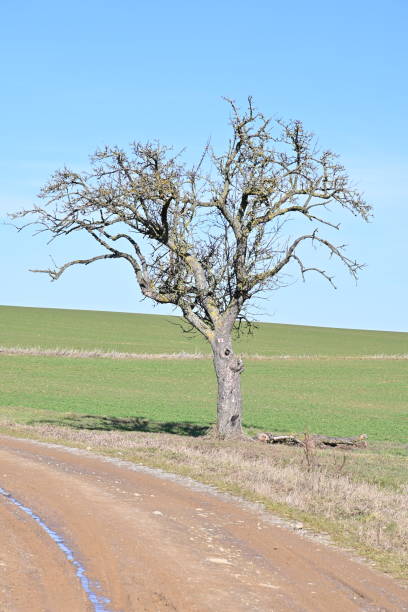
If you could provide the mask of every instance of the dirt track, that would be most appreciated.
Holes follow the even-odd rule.
[[[307,612],[395,611],[408,610],[408,591],[394,580],[350,559],[343,553],[268,522],[262,515],[240,504],[173,480],[159,477],[86,454],[0,436],[0,486],[4,491],[0,498],[0,611],[5,612],[80,612],[89,610],[116,612],[207,611],[238,612],[242,610]],[[44,529],[43,525],[57,533],[82,566],[96,596],[92,603],[76,573],[76,568]],[[42,525],[19,506],[16,501],[42,520]]]

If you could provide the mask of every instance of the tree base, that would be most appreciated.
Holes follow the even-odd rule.
[[[222,435],[219,431],[215,424],[208,429],[203,438],[214,440],[223,441],[253,441],[253,439],[242,431],[238,431],[231,434],[226,435]]]

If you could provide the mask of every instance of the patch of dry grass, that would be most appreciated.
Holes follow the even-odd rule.
[[[0,354],[9,355],[20,355],[77,358],[130,359],[142,360],[157,359],[183,359],[187,360],[196,359],[211,359],[213,355],[199,352],[191,353],[186,352],[172,353],[141,353],[110,351],[104,351],[100,349],[86,350],[56,347],[56,348],[29,347],[13,346],[12,347],[0,346]],[[252,354],[242,353],[242,357],[249,360],[260,361],[289,360],[326,360],[330,358],[326,355],[314,354],[306,354],[294,355],[288,354],[272,355]],[[408,360],[408,353],[404,354],[383,354],[361,355],[348,355],[330,356],[331,360],[335,359],[342,360]]]
[[[50,348],[50,349],[38,347],[8,347],[0,346],[0,354],[9,355],[44,356],[53,357],[61,357],[85,359],[90,358],[119,359],[135,359],[139,360],[152,359],[207,359],[211,356],[200,353],[188,353],[184,352],[176,353],[132,353],[113,351],[106,352],[99,349],[87,350],[64,348]]]
[[[338,452],[314,451],[309,455],[300,449],[249,442],[222,443],[206,438],[193,439],[182,436],[134,432],[80,430],[43,424],[32,426],[16,424],[11,421],[3,423],[2,430],[14,435],[31,437],[86,448],[95,452],[118,456],[153,467],[160,467],[175,473],[186,475],[248,498],[260,500],[272,511],[303,521],[307,525],[328,532],[335,540],[353,546],[356,550],[379,563],[380,567],[400,576],[405,575],[408,559],[408,484],[401,483],[390,487],[364,481],[361,474],[357,478],[349,465],[359,453],[344,455]]]

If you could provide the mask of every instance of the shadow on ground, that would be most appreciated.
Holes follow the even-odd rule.
[[[108,431],[134,431],[154,433],[167,433],[197,437],[205,435],[210,427],[188,422],[159,422],[147,419],[143,417],[131,417],[127,418],[107,416],[69,414],[60,416],[53,418],[43,418],[34,420],[29,423],[33,425],[37,423],[68,426],[77,429],[97,430]]]

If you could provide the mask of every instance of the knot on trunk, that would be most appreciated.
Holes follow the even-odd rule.
[[[241,358],[235,355],[232,347],[231,338],[221,336],[216,338],[216,342],[213,346],[215,365],[217,371],[219,368],[228,370],[234,374],[240,374],[244,369],[243,362]]]
[[[238,357],[235,357],[230,365],[230,369],[234,372],[238,373],[242,373],[244,369],[244,367],[242,359]]]

